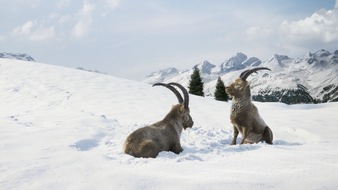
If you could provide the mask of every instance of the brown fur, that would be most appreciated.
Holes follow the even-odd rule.
[[[180,137],[182,129],[191,128],[193,125],[193,121],[190,115],[190,111],[188,107],[183,102],[173,106],[170,112],[166,115],[164,119],[149,126],[146,126],[138,129],[129,135],[125,141],[124,146],[124,152],[135,157],[154,158],[162,151],[171,151],[177,154],[183,151],[180,142]]]
[[[264,141],[269,144],[272,144],[273,139],[273,135],[271,130],[260,116],[256,107],[251,101],[250,84],[245,80],[238,78],[229,86],[225,88],[226,92],[232,97],[232,101],[233,103],[230,117],[234,132],[233,137],[231,144],[235,145],[238,134],[241,133],[242,135],[242,140],[240,144],[251,143],[256,143],[262,141]]]

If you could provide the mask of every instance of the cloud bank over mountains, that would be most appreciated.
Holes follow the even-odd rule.
[[[245,52],[250,55],[254,55],[263,60],[275,53],[297,57],[322,48],[330,51],[334,51],[338,42],[338,14],[337,1],[333,0],[321,1],[312,0],[304,1],[282,0],[270,1],[266,0],[238,1],[203,1],[183,2],[159,0],[146,2],[125,0],[82,0],[78,1],[64,0],[57,0],[47,1],[37,0],[17,1],[3,0],[0,9],[0,22],[3,23],[0,29],[0,42],[7,47],[1,51],[16,53],[26,53],[35,57],[37,61],[70,67],[81,67],[96,70],[103,70],[110,74],[125,78],[140,80],[151,70],[170,67],[186,68],[204,59],[214,62],[221,62],[223,58],[231,56],[237,52]],[[120,65],[128,67],[128,71]],[[7,18],[11,18],[9,23]]]
[[[249,41],[262,40],[266,40],[273,41],[280,46],[280,49],[289,49],[289,51],[301,51],[305,49],[310,47],[314,49],[325,46],[329,46],[333,48],[338,42],[338,13],[337,2],[335,8],[330,10],[321,9],[309,16],[298,20],[285,20],[278,24],[267,25],[253,26],[247,29],[245,35]]]
[[[325,10],[323,9],[316,12],[309,17],[296,21],[285,21],[281,24],[281,28],[283,33],[288,40],[298,43],[306,42],[313,39],[319,42],[326,43],[331,43],[338,42],[338,9],[336,8],[331,10]]]

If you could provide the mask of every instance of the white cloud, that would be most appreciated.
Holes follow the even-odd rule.
[[[103,17],[106,17],[109,13],[110,12],[113,10],[118,9],[116,8],[120,6],[120,0],[101,0],[101,1],[100,5],[103,11],[102,11],[100,15]]]
[[[50,39],[54,37],[55,33],[54,27],[52,26],[48,27],[44,27],[36,21],[28,21],[24,24],[16,28],[12,31],[12,35],[17,36],[21,36],[27,38],[28,40],[35,41],[42,41]]]
[[[79,12],[82,17],[90,17],[92,12],[93,12],[94,8],[94,6],[86,2],[85,1],[81,10]]]
[[[85,35],[88,31],[91,23],[93,21],[89,20],[81,20],[76,23],[76,24],[73,28],[72,34],[77,38],[81,38],[85,36]]]
[[[59,24],[63,24],[69,21],[70,20],[70,16],[68,15],[63,15],[59,17],[59,21],[58,19]]]
[[[106,0],[106,2],[111,9],[116,9],[119,5],[120,1],[118,0]]]
[[[255,26],[251,27],[245,32],[246,36],[249,41],[255,40],[262,39],[266,38],[272,35],[273,31],[269,28],[264,26]]]
[[[88,32],[90,28],[90,26],[92,22],[92,12],[94,11],[95,7],[92,5],[86,2],[85,1],[82,8],[78,13],[78,20],[74,27],[73,28],[72,35],[77,38],[81,38],[85,36]]]
[[[91,25],[93,21],[93,13],[95,9],[94,5],[84,0],[81,9],[75,13],[71,14],[60,15],[59,13],[54,12],[45,17],[38,20],[30,20],[22,25],[17,27],[12,31],[12,35],[16,37],[21,37],[33,41],[42,41],[50,39],[54,37],[58,34],[62,33],[64,34],[63,30],[68,30],[69,24],[73,24],[70,27],[72,37],[79,38],[83,38],[90,30]],[[69,0],[61,0],[57,6],[57,8],[67,7],[70,2]],[[60,31],[56,33],[56,29]]]
[[[41,27],[37,28],[29,37],[30,40],[35,41],[42,41],[50,39],[54,37],[55,35],[55,30],[53,26],[51,26],[47,28]]]
[[[338,9],[331,10],[321,10],[304,19],[296,21],[285,21],[281,24],[280,28],[283,33],[289,40],[301,42],[302,41],[318,41],[322,42],[327,43],[338,41]]]
[[[335,48],[336,44],[338,44],[338,9],[326,10],[322,9],[305,18],[298,20],[285,20],[280,22],[280,24],[273,23],[262,25],[253,26],[247,29],[243,34],[245,37],[244,39],[251,44],[260,44],[260,46],[270,47],[272,49],[290,54],[304,53],[305,52],[311,50],[323,48]]]
[[[338,0],[336,0],[335,8],[338,9]]]
[[[21,26],[18,27],[14,29],[12,33],[15,35],[29,35],[31,33],[32,29],[36,24],[36,21],[27,21],[26,23]]]
[[[62,9],[69,6],[70,2],[70,0],[60,0],[56,1],[56,6],[58,9]]]
[[[7,40],[6,39],[6,37],[1,35],[0,36],[0,42],[3,41]]]

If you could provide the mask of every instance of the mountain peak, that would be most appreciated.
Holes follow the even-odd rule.
[[[244,54],[240,52],[234,56],[227,60],[221,64],[221,73],[224,73],[237,70],[244,69],[246,66],[242,63],[247,60],[247,56]]]
[[[202,60],[199,64],[195,65],[201,72],[201,73],[206,74],[210,74],[212,69],[216,67],[216,66],[212,64],[208,61],[206,60]]]
[[[291,58],[286,55],[273,54],[275,55],[272,57],[280,62],[285,60],[289,60]]]
[[[160,70],[152,73],[147,76],[146,77],[146,78],[142,81],[146,83],[153,84],[159,82],[163,82],[164,79],[170,78],[178,75],[179,73],[179,72],[176,68],[172,67],[168,67],[170,68]]]
[[[314,53],[309,52],[309,54],[307,58],[307,62],[314,67],[320,68],[327,67],[331,65],[337,65],[338,63],[338,51],[337,49],[334,53],[330,53],[329,51],[322,49]]]
[[[202,60],[198,65],[210,65],[211,63],[210,62],[206,60]]]
[[[247,66],[258,66],[263,62],[261,60],[255,57],[250,57],[250,58],[244,61],[243,64]]]
[[[292,59],[286,55],[284,55],[274,54],[267,62],[270,64],[277,66],[277,68],[285,67],[288,62],[292,61]]]
[[[2,52],[4,53],[0,53],[0,58],[13,59],[21,60],[26,61],[31,61],[35,62],[35,60],[30,56],[26,54],[22,53],[10,53]]]
[[[169,67],[169,68],[164,69],[154,72],[147,76],[149,77],[157,75],[164,77],[162,76],[168,76],[176,74],[180,73],[179,72],[176,68],[173,67]]]
[[[244,62],[248,57],[247,56],[247,55],[241,52],[238,52],[236,55],[229,59],[236,59],[236,60]]]
[[[311,55],[315,57],[321,57],[319,58],[326,57],[327,57],[331,55],[331,53],[329,51],[322,49],[318,51],[312,54],[313,53],[310,53],[310,57]]]

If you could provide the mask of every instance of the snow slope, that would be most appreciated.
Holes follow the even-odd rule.
[[[37,63],[5,59],[0,59],[0,189],[33,189],[82,189],[232,189],[336,189],[338,185],[338,130],[337,121],[338,103],[332,103],[312,105],[298,105],[290,106],[278,103],[255,103],[263,117],[274,133],[274,145],[259,144],[230,146],[232,127],[229,121],[229,114],[231,103],[219,102],[212,99],[192,96],[190,101],[191,113],[195,123],[192,128],[182,132],[181,141],[184,151],[178,155],[168,152],[163,152],[155,159],[134,158],[122,152],[123,141],[133,130],[161,119],[177,101],[175,95],[167,89],[138,82],[95,73]]]

